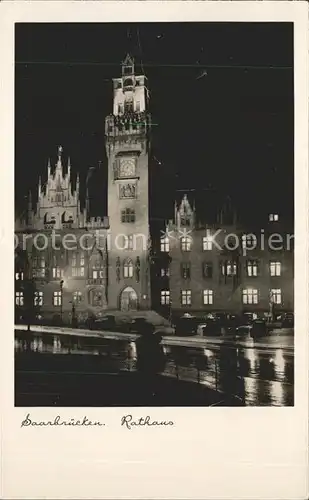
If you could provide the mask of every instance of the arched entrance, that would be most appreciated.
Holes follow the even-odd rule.
[[[133,310],[137,310],[138,302],[137,294],[133,288],[131,287],[127,287],[121,292],[120,299],[120,310],[125,311]]]

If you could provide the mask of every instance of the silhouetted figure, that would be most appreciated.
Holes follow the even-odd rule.
[[[155,334],[153,325],[146,323],[143,326],[143,332],[136,342],[137,358],[136,368],[141,377],[142,385],[145,391],[145,396],[150,398],[155,395],[157,382],[157,375],[163,371],[165,367],[165,356],[161,344],[162,338],[160,334]]]
[[[78,324],[77,318],[76,315],[76,308],[74,304],[72,306],[72,328],[77,328]]]

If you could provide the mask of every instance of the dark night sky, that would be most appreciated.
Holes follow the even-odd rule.
[[[153,131],[153,153],[163,165],[155,167],[161,170],[168,198],[174,198],[170,186],[177,188],[201,188],[210,185],[232,196],[243,213],[255,217],[264,211],[273,210],[293,214],[294,157],[293,152],[293,25],[286,23],[145,23],[137,24],[16,24],[16,154],[15,177],[17,206],[21,205],[28,189],[36,187],[39,173],[45,176],[48,156],[56,161],[57,147],[60,143],[71,157],[72,170],[80,172],[83,181],[89,166],[102,161],[102,182],[97,182],[97,194],[102,207],[105,202],[104,176],[106,172],[106,161],[104,145],[104,117],[112,111],[112,87],[111,78],[120,76],[120,64],[128,50],[134,55],[139,71],[141,61],[149,82],[153,120],[156,124]],[[199,78],[205,68],[208,75]]]

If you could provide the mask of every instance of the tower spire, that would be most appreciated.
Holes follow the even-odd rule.
[[[63,150],[62,146],[59,146],[58,149],[58,156],[57,167],[56,165],[57,170],[61,170],[62,173],[62,154]]]
[[[128,53],[127,54],[123,62],[122,63],[122,75],[125,76],[133,75],[134,73],[134,60],[132,56]]]
[[[68,158],[68,172],[67,176],[68,178],[68,182],[70,182],[71,170],[71,164],[70,155]]]

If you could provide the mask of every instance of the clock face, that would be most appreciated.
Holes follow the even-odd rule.
[[[120,161],[120,177],[134,177],[135,175],[135,159],[131,158],[122,158]]]

